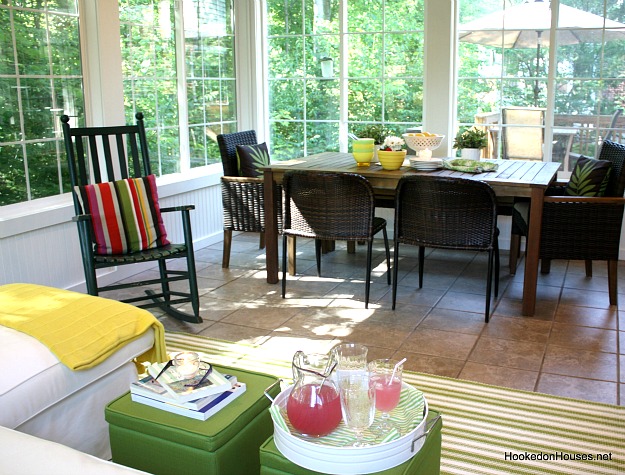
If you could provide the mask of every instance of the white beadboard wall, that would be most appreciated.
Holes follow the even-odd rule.
[[[0,241],[1,283],[22,282],[35,283],[57,287],[71,287],[84,281],[78,241],[78,236],[75,223],[70,221],[52,226],[48,226],[31,232],[23,233],[4,238]]]
[[[19,217],[20,222],[31,220],[26,226],[12,225],[5,218],[0,234],[0,284],[19,282],[32,283],[81,291],[86,291],[76,225],[71,219],[73,215],[73,206],[69,203],[64,206],[50,211],[57,214],[53,223],[39,226],[34,221],[42,221],[37,216]],[[196,209],[191,212],[193,236],[196,247],[202,247],[223,240],[223,223],[220,186],[217,178],[204,177],[200,180],[191,181],[197,186],[189,189],[189,184],[159,185],[160,203],[162,207],[194,204]],[[110,283],[126,277],[143,269],[138,265],[107,269],[100,275],[100,283]],[[173,242],[182,242],[182,224],[179,212],[164,214],[164,219],[169,238]],[[28,228],[23,232],[19,232],[20,227]],[[145,268],[151,265],[146,263]]]

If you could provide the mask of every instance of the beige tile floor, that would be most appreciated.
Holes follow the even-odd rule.
[[[202,324],[185,324],[155,311],[168,330],[188,332],[226,340],[252,343],[282,351],[287,359],[297,350],[325,352],[338,342],[348,341],[366,344],[370,349],[370,357],[407,357],[406,369],[509,387],[625,406],[625,312],[609,306],[605,263],[595,263],[593,278],[585,278],[583,262],[554,261],[550,275],[540,275],[535,317],[524,317],[520,314],[523,276],[522,262],[516,276],[508,275],[507,254],[503,251],[499,297],[493,302],[494,312],[488,325],[484,321],[486,255],[472,252],[428,250],[423,289],[418,288],[416,248],[402,245],[396,311],[391,311],[391,287],[387,285],[382,241],[376,241],[374,248],[374,268],[369,309],[364,308],[364,284],[366,248],[359,245],[356,254],[347,254],[344,243],[337,243],[336,251],[322,256],[322,278],[316,278],[313,243],[309,240],[298,240],[298,274],[287,279],[287,299],[281,299],[281,286],[266,284],[264,268],[264,251],[258,250],[258,234],[242,234],[234,237],[230,269],[221,269],[222,247],[218,244],[195,250],[201,298]],[[621,293],[625,287],[625,266],[619,266]],[[619,294],[620,301],[625,303],[625,295]]]

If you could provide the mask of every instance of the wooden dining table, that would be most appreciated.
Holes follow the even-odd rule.
[[[359,167],[350,153],[326,152],[298,159],[276,162],[262,168],[264,177],[265,232],[267,281],[271,285],[279,282],[277,212],[276,203],[277,184],[281,183],[285,172],[292,170],[308,170],[312,172],[328,171],[357,173],[366,177],[373,187],[377,198],[393,198],[397,184],[402,176],[418,174],[459,177],[483,181],[490,185],[498,197],[525,197],[531,199],[529,229],[526,254],[522,309],[523,315],[533,316],[535,311],[539,258],[540,234],[545,190],[555,178],[560,164],[553,162],[546,162],[507,160],[491,160],[499,165],[496,171],[481,173],[469,173],[443,169],[426,172],[417,170],[405,164],[398,170],[384,170],[379,164],[373,163],[367,167]]]

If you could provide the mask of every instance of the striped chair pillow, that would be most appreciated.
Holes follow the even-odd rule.
[[[92,228],[95,241],[95,254],[106,255],[125,254],[163,246],[169,244],[160,211],[154,174],[146,177],[75,187],[75,190],[84,213],[91,215]]]

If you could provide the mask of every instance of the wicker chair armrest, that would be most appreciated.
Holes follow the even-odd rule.
[[[545,192],[545,196],[562,196],[566,195],[566,187],[567,183],[565,182],[555,182],[550,185]]]
[[[222,200],[224,216],[224,229],[248,232],[264,232],[265,228],[264,221],[264,182],[262,178],[223,176],[221,180]],[[282,186],[278,184],[275,202],[278,229],[280,233],[282,227]]]
[[[221,182],[222,200],[224,216],[224,229],[247,232],[264,232],[264,182],[262,178],[239,177],[222,177]]]
[[[625,205],[625,198],[617,197],[592,197],[570,196],[544,196],[544,203],[569,203],[573,205],[583,203],[613,205]]]
[[[225,182],[251,183],[255,183],[262,184],[264,183],[263,178],[253,177],[240,177],[228,176],[224,176],[220,179]]]
[[[195,205],[181,205],[179,206],[162,208],[160,209],[161,213],[171,212],[180,211],[186,211],[193,210],[195,209]]]
[[[625,198],[613,197],[581,197],[564,196],[560,197],[545,197],[542,222],[540,256],[549,259],[595,260],[618,259],[621,229],[625,204]]]

